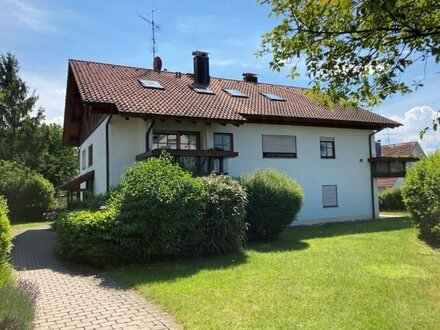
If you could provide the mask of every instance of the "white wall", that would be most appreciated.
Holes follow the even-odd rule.
[[[240,126],[198,123],[167,121],[155,121],[154,130],[200,131],[202,149],[213,148],[213,132],[233,133],[234,151],[239,152],[239,157],[228,160],[228,169],[231,176],[239,176],[244,172],[251,172],[258,168],[275,168],[296,179],[303,188],[305,196],[304,203],[298,218],[297,224],[354,219],[372,218],[372,209],[368,135],[373,131],[365,130],[258,124],[245,124]],[[151,122],[136,118],[125,119],[119,116],[113,116],[110,123],[110,184],[115,185],[119,182],[124,169],[135,161],[135,156],[146,151],[145,134]],[[262,158],[262,134],[285,135],[295,135],[297,142],[297,159]],[[96,148],[98,144],[94,142],[95,153],[102,151],[102,162],[97,154],[94,165],[95,171],[95,193],[105,192],[105,120],[86,142],[83,146],[88,147],[87,141],[102,141],[102,148]],[[322,205],[322,185],[338,185],[338,207],[325,209]],[[320,137],[335,137],[336,159],[320,159]],[[377,197],[376,187],[374,190]]]
[[[93,190],[95,194],[104,193],[106,190],[106,140],[105,142],[106,133],[105,129],[108,118],[105,118],[90,136],[84,141],[80,147],[80,152],[79,173],[80,175],[84,174],[93,170],[95,171],[94,184]],[[93,165],[89,167],[88,164],[88,147],[93,143]],[[84,170],[82,167],[82,160],[83,150],[85,150],[86,158],[86,167]],[[85,183],[81,184],[81,188],[85,188]]]

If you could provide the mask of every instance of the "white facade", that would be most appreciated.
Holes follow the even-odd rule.
[[[304,203],[295,224],[309,224],[319,222],[364,219],[373,218],[370,167],[368,160],[370,154],[368,141],[371,130],[260,124],[224,125],[215,123],[163,121],[157,120],[154,125],[149,138],[151,148],[153,130],[200,132],[201,149],[209,149],[213,147],[213,133],[233,133],[234,151],[239,153],[238,157],[228,159],[228,173],[236,178],[245,172],[251,172],[259,168],[275,168],[294,178],[304,189]],[[137,155],[146,151],[146,133],[151,122],[132,117],[128,120],[115,114],[109,123],[109,154],[110,186],[118,184],[125,168],[134,162]],[[106,191],[106,169],[105,136],[107,117],[81,146],[81,150],[86,149],[92,142],[94,146],[94,163],[92,167],[81,171],[80,175],[94,168],[95,174],[94,193],[102,193]],[[296,137],[297,158],[263,158],[262,149],[262,135],[288,135]],[[335,159],[322,159],[320,153],[320,137],[335,138]],[[323,207],[323,185],[337,185],[337,207]],[[377,189],[374,183],[374,195],[376,215],[378,217]]]

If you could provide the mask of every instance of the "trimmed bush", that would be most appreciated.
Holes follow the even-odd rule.
[[[104,211],[79,211],[67,212],[60,215],[56,221],[57,239],[57,244],[58,252],[67,259],[94,264],[99,266],[113,263],[118,260],[118,244],[114,228],[115,222],[115,211],[111,208]]]
[[[25,167],[13,162],[0,160],[0,195],[4,195],[7,199],[10,212],[9,216],[12,222],[17,221],[36,221],[41,220],[43,214],[55,206],[55,191],[53,185],[41,175]]]
[[[440,244],[440,150],[429,156],[429,157],[418,162],[408,170],[402,191],[403,198],[407,209],[411,213],[413,220],[424,237],[434,241],[435,243]]]
[[[294,220],[302,205],[303,197],[303,192],[301,188],[293,179],[278,171],[273,169],[268,169],[264,170],[258,170],[251,174],[246,174],[241,177],[241,182],[247,193],[248,203],[246,221],[249,223],[248,236],[250,240],[273,240],[277,238],[280,232],[286,228]]]
[[[223,175],[218,176],[213,174],[202,179],[207,193],[207,197],[204,215],[203,219],[204,235],[202,242],[202,250],[205,255],[219,255],[239,251],[242,247],[246,237],[245,226],[246,204],[247,200],[245,191],[237,181]]]
[[[2,196],[0,196],[0,267],[7,261],[11,248],[12,244],[11,243],[12,240],[10,223],[8,217],[8,208],[6,203],[6,199]]]
[[[403,203],[402,191],[401,187],[396,187],[394,188],[390,188],[383,191],[379,194],[379,198],[380,208],[381,211],[399,211],[406,210],[404,202]]]
[[[121,182],[118,194],[111,204],[119,211],[116,220],[117,235],[120,239],[121,249],[121,258],[128,261],[148,260],[168,256],[196,255],[201,253],[200,248],[200,242],[203,236],[202,219],[206,194],[203,184],[200,179],[194,177],[172,161],[170,157],[164,155],[159,158],[153,158],[146,161],[137,163],[128,168]]]

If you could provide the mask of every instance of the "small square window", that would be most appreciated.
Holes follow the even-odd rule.
[[[338,207],[338,202],[337,185],[323,185],[322,188],[322,196],[323,206],[324,208],[333,207]]]
[[[216,150],[229,151],[233,151],[233,135],[229,133],[214,133],[214,147]]]
[[[331,137],[321,137],[320,140],[320,150],[321,158],[327,158],[334,159],[335,157],[335,139]]]

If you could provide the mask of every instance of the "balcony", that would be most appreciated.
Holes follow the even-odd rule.
[[[372,173],[373,177],[378,178],[393,178],[404,177],[406,174],[406,162],[414,162],[419,160],[419,158],[411,157],[374,157],[369,159],[372,167]]]
[[[141,161],[153,157],[158,157],[164,151],[171,155],[180,166],[197,176],[204,176],[214,172],[218,174],[228,174],[227,163],[227,158],[233,158],[238,156],[238,152],[217,150],[189,150],[167,149],[153,149],[136,156],[136,161]]]

